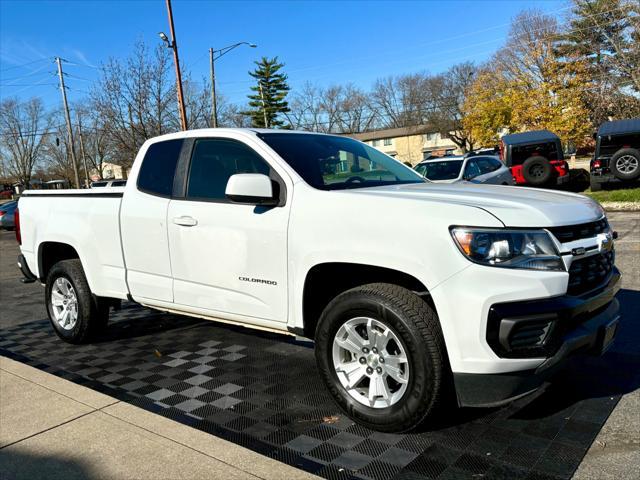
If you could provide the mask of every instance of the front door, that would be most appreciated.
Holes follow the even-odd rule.
[[[171,199],[168,211],[168,234],[173,278],[174,302],[193,312],[216,315],[233,319],[235,315],[254,317],[259,325],[261,319],[279,322],[287,322],[287,230],[289,211],[289,205],[268,208],[232,203],[225,198],[225,189],[230,176],[237,173],[261,173],[273,176],[271,168],[256,151],[241,141],[227,138],[201,138],[194,142],[184,199]]]

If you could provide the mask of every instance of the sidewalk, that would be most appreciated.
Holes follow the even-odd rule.
[[[137,479],[157,478],[188,479],[311,479],[317,477],[257,454],[237,445],[130,405],[89,389],[4,357],[0,357],[0,479],[47,479],[100,478]]]

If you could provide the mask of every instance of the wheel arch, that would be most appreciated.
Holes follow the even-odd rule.
[[[322,312],[328,303],[339,294],[352,288],[371,283],[387,283],[404,287],[412,291],[422,298],[437,312],[430,295],[429,291],[422,281],[410,274],[391,268],[367,264],[343,262],[328,262],[316,264],[308,270],[304,280],[302,296],[302,329],[296,329],[296,332],[308,338],[313,339],[318,321]]]
[[[48,274],[52,267],[59,261],[73,259],[78,259],[82,262],[80,255],[75,247],[65,242],[50,241],[46,241],[41,243],[38,247],[37,261],[38,263],[38,273],[40,282],[45,283]]]

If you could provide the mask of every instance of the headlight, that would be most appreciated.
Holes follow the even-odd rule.
[[[450,230],[453,238],[462,253],[472,261],[483,265],[499,267],[550,271],[564,271],[565,267],[557,249],[549,234],[543,230],[524,230],[490,229],[467,227],[455,227]]]

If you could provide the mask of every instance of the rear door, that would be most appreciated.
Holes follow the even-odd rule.
[[[173,302],[173,284],[167,234],[167,211],[172,193],[175,173],[183,143],[183,138],[152,143],[146,151],[139,153],[144,156],[138,171],[132,173],[132,178],[136,178],[136,185],[130,184],[124,194],[121,209],[121,226],[122,244],[127,274],[127,283],[132,296],[138,301],[155,300],[166,302]]]
[[[171,200],[168,211],[168,234],[174,283],[174,301],[187,311],[226,317],[242,316],[244,322],[254,318],[254,323],[260,324],[262,319],[274,322],[287,322],[287,230],[290,206],[282,200],[282,205],[270,208],[232,203],[225,197],[225,189],[230,176],[237,173],[261,173],[271,176],[284,195],[286,187],[282,179],[255,149],[239,139],[209,137],[195,139],[190,159],[190,164],[184,188],[184,197]]]

